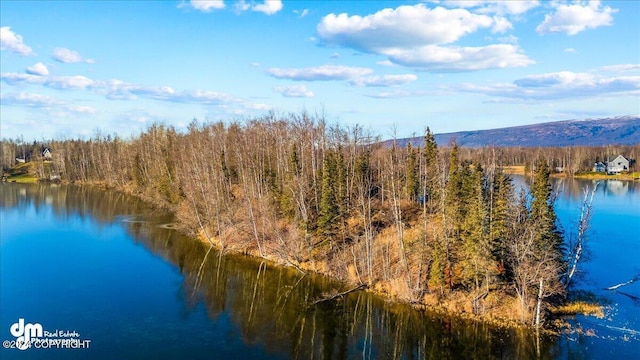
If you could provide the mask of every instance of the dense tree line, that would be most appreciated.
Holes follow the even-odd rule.
[[[616,145],[587,147],[583,146],[549,147],[497,147],[475,148],[463,148],[462,154],[463,158],[484,162],[494,158],[496,162],[502,166],[526,166],[528,172],[533,170],[536,159],[545,159],[552,172],[563,172],[571,176],[579,173],[592,171],[595,162],[605,162],[609,159],[613,160],[617,155],[622,155],[631,161],[631,171],[639,171],[636,161],[640,156],[640,144],[637,145]]]
[[[225,250],[241,251],[368,286],[409,301],[439,304],[458,311],[509,316],[531,324],[548,303],[562,299],[567,289],[565,278],[567,258],[553,208],[554,193],[548,178],[555,163],[541,150],[529,158],[536,175],[530,192],[519,191],[499,168],[518,152],[506,149],[467,150],[456,145],[440,148],[427,128],[424,147],[382,146],[378,139],[359,127],[328,126],[323,119],[303,113],[277,118],[274,114],[241,123],[200,123],[194,120],[185,133],[163,125],[152,125],[133,140],[97,135],[89,140],[50,141],[47,145],[54,153],[49,171],[70,182],[94,183],[127,191],[174,211],[186,230]],[[16,149],[18,142],[2,141],[2,161]]]

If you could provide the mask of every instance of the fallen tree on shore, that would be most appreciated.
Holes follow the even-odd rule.
[[[348,290],[334,294],[330,295],[326,295],[325,297],[318,299],[312,302],[311,305],[315,305],[322,302],[331,301],[336,299],[341,298],[350,293],[358,291],[367,289],[369,287],[365,284],[361,284]]]

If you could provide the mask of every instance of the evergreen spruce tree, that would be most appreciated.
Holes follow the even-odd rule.
[[[489,243],[492,250],[492,255],[496,262],[498,276],[505,275],[505,265],[507,262],[507,255],[506,242],[509,232],[509,228],[508,230],[511,204],[515,199],[514,192],[510,177],[506,175],[499,170],[495,174],[493,179],[491,195],[492,197],[489,201],[491,205],[489,209],[490,213],[489,218]]]
[[[288,172],[283,180],[282,189],[279,203],[281,212],[289,219],[294,219],[296,215],[296,209],[294,199],[294,189],[296,188],[295,184],[300,173],[300,163],[297,151],[297,147],[293,143],[289,152]]]
[[[342,147],[340,146],[337,153],[335,162],[336,170],[335,182],[334,186],[336,191],[336,200],[338,205],[339,215],[341,219],[347,217],[348,208],[347,185],[347,172],[346,165],[344,159],[344,155]]]
[[[449,225],[453,232],[456,238],[460,229],[461,211],[460,206],[463,195],[462,190],[462,179],[458,157],[458,145],[454,142],[450,155],[450,159],[448,175],[445,192],[445,209],[443,209]]]
[[[438,203],[437,199],[438,193],[436,184],[437,168],[436,166],[438,154],[438,150],[434,135],[427,126],[426,133],[424,139],[424,148],[423,152],[424,164],[424,185],[426,198],[423,200],[433,205]]]
[[[475,284],[475,288],[479,288],[482,282],[489,277],[489,272],[493,262],[491,249],[488,239],[486,226],[487,220],[487,208],[485,200],[484,178],[482,169],[479,165],[475,167],[467,166],[469,170],[465,171],[465,176],[463,181],[465,213],[462,225],[461,237],[464,256],[463,269],[463,280],[467,283],[471,283]]]
[[[406,174],[406,188],[407,198],[412,201],[417,200],[418,196],[419,188],[418,167],[416,151],[409,142],[407,149],[408,154]]]
[[[289,165],[291,173],[293,176],[297,176],[300,174],[301,168],[300,162],[296,145],[292,144],[289,154]]]
[[[428,284],[430,288],[435,289],[440,289],[444,288],[447,284],[447,279],[445,275],[447,270],[447,258],[445,250],[445,246],[440,239],[436,238],[433,244],[433,248],[431,256],[432,258],[429,273],[429,277]]]
[[[563,257],[562,250],[562,235],[556,223],[556,215],[554,209],[554,198],[553,189],[550,180],[550,170],[545,160],[538,160],[535,167],[533,183],[531,187],[531,193],[532,197],[530,215],[531,219],[537,228],[537,247],[540,252],[551,251],[553,257],[556,261],[560,262]]]
[[[454,141],[450,156],[450,162],[447,182],[444,195],[445,204],[442,210],[444,223],[445,240],[443,249],[445,256],[445,276],[447,284],[451,288],[453,285],[453,280],[457,256],[458,245],[460,237],[461,223],[461,209],[462,193],[461,189],[462,181],[458,157],[458,146]]]
[[[365,184],[365,183],[369,182],[371,175],[370,154],[368,150],[358,155],[355,166],[355,174],[356,180],[361,182],[361,184]],[[369,188],[365,190],[370,190]]]
[[[331,151],[328,151],[325,155],[323,163],[322,178],[322,189],[318,221],[318,230],[320,235],[326,238],[331,238],[336,232],[336,225],[338,221],[339,213],[339,209],[337,201],[336,184],[337,170],[335,154]]]

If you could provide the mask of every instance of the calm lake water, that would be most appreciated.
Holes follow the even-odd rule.
[[[561,338],[560,343],[565,352],[563,357],[576,358],[613,359],[640,359],[640,183],[627,181],[610,180],[597,182],[587,180],[557,179],[554,184],[560,193],[556,205],[556,211],[566,234],[576,230],[586,185],[591,189],[597,185],[593,203],[593,213],[587,239],[587,251],[585,261],[580,264],[580,275],[574,287],[578,298],[595,299],[606,306],[604,319],[580,316],[576,318],[573,325],[586,331],[593,331],[592,337],[573,334]],[[616,291],[606,290],[606,288],[632,280],[637,279],[633,283],[619,287]]]
[[[610,183],[599,185],[589,246],[591,255],[578,286],[583,296],[595,297],[607,303],[607,318],[579,317],[572,321],[584,332],[543,338],[538,342],[532,332],[497,329],[487,325],[420,312],[401,304],[391,304],[364,292],[352,293],[342,301],[309,305],[324,292],[344,290],[341,285],[321,276],[303,275],[292,269],[274,267],[254,259],[207,252],[207,247],[171,229],[171,217],[121,193],[79,187],[9,184],[0,184],[0,336],[3,343],[16,339],[9,330],[21,317],[25,324],[40,325],[53,339],[72,339],[86,348],[64,349],[55,348],[1,349],[0,358],[83,359],[215,358],[222,359],[353,359],[430,358],[437,359],[488,358],[520,359],[539,358],[635,358],[640,352],[640,303],[640,282],[621,287],[615,292],[602,289],[626,281],[640,273],[640,190],[637,183]],[[565,182],[557,208],[565,227],[577,216],[582,182]]]

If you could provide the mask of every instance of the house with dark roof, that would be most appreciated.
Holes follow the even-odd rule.
[[[605,172],[607,171],[607,167],[604,163],[600,162],[596,162],[592,170],[594,172]]]
[[[42,153],[44,160],[51,160],[52,156],[52,154],[49,148],[45,148]]]

